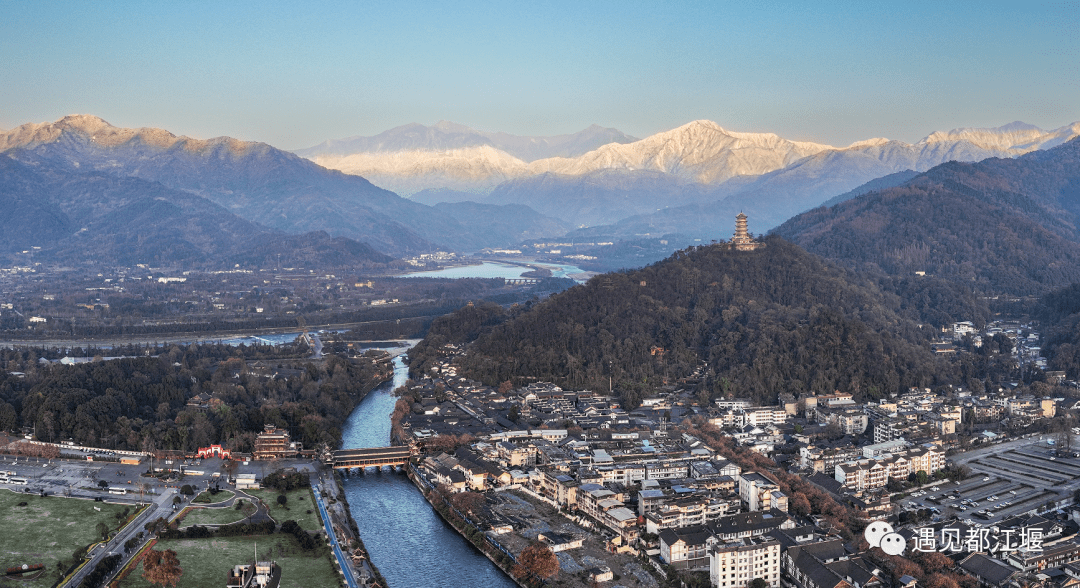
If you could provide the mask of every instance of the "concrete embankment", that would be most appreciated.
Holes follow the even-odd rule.
[[[480,530],[462,517],[457,517],[449,503],[437,504],[438,498],[433,486],[410,464],[406,466],[406,474],[435,512],[481,553],[500,569],[509,579],[522,588],[529,588],[511,573],[512,566],[516,563],[509,554],[505,553],[487,540],[487,536]],[[473,530],[475,534],[469,534],[469,529]]]

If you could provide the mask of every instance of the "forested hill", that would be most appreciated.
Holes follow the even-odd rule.
[[[753,252],[730,251],[724,243],[686,249],[661,262],[639,270],[602,275],[528,308],[470,307],[435,321],[426,339],[411,352],[413,371],[427,370],[442,344],[476,339],[461,360],[460,373],[487,382],[548,380],[573,389],[607,390],[610,375],[631,408],[650,389],[688,377],[699,368],[704,368],[704,389],[713,395],[749,396],[760,402],[774,402],[779,393],[850,391],[862,397],[874,397],[916,386],[928,386],[950,379],[951,368],[929,353],[930,327],[922,328],[900,314],[901,299],[778,238],[767,238],[767,247]]]
[[[1080,142],[1078,138],[1052,149],[1012,159],[991,159],[976,163],[945,163],[897,187],[875,191],[829,208],[819,208],[796,216],[775,229],[776,233],[819,255],[857,267],[874,266],[894,275],[913,275],[916,271],[964,283],[984,293],[1039,294],[1080,280]]]

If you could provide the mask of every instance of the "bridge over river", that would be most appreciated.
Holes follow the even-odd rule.
[[[344,469],[391,466],[402,466],[406,464],[412,455],[410,448],[406,446],[392,446],[388,447],[363,448],[342,450],[334,452],[332,466],[336,469]]]

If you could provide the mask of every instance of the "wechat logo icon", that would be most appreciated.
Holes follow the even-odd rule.
[[[871,547],[880,547],[887,555],[900,555],[904,552],[906,545],[906,541],[900,534],[896,533],[891,525],[887,523],[879,521],[874,521],[864,530],[864,536]]]

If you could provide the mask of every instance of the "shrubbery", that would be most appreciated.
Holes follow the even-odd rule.
[[[306,531],[300,527],[298,523],[294,520],[286,520],[281,527],[281,532],[291,534],[296,538],[302,549],[310,551],[318,548],[318,541],[314,538]]]
[[[107,576],[116,569],[121,560],[121,556],[118,554],[105,557],[95,567],[92,572],[88,574],[80,584],[80,588],[95,588],[101,585]]]
[[[262,487],[275,489],[283,493],[310,486],[310,482],[308,474],[299,472],[295,473],[287,474],[279,471],[266,475],[262,483]]]

